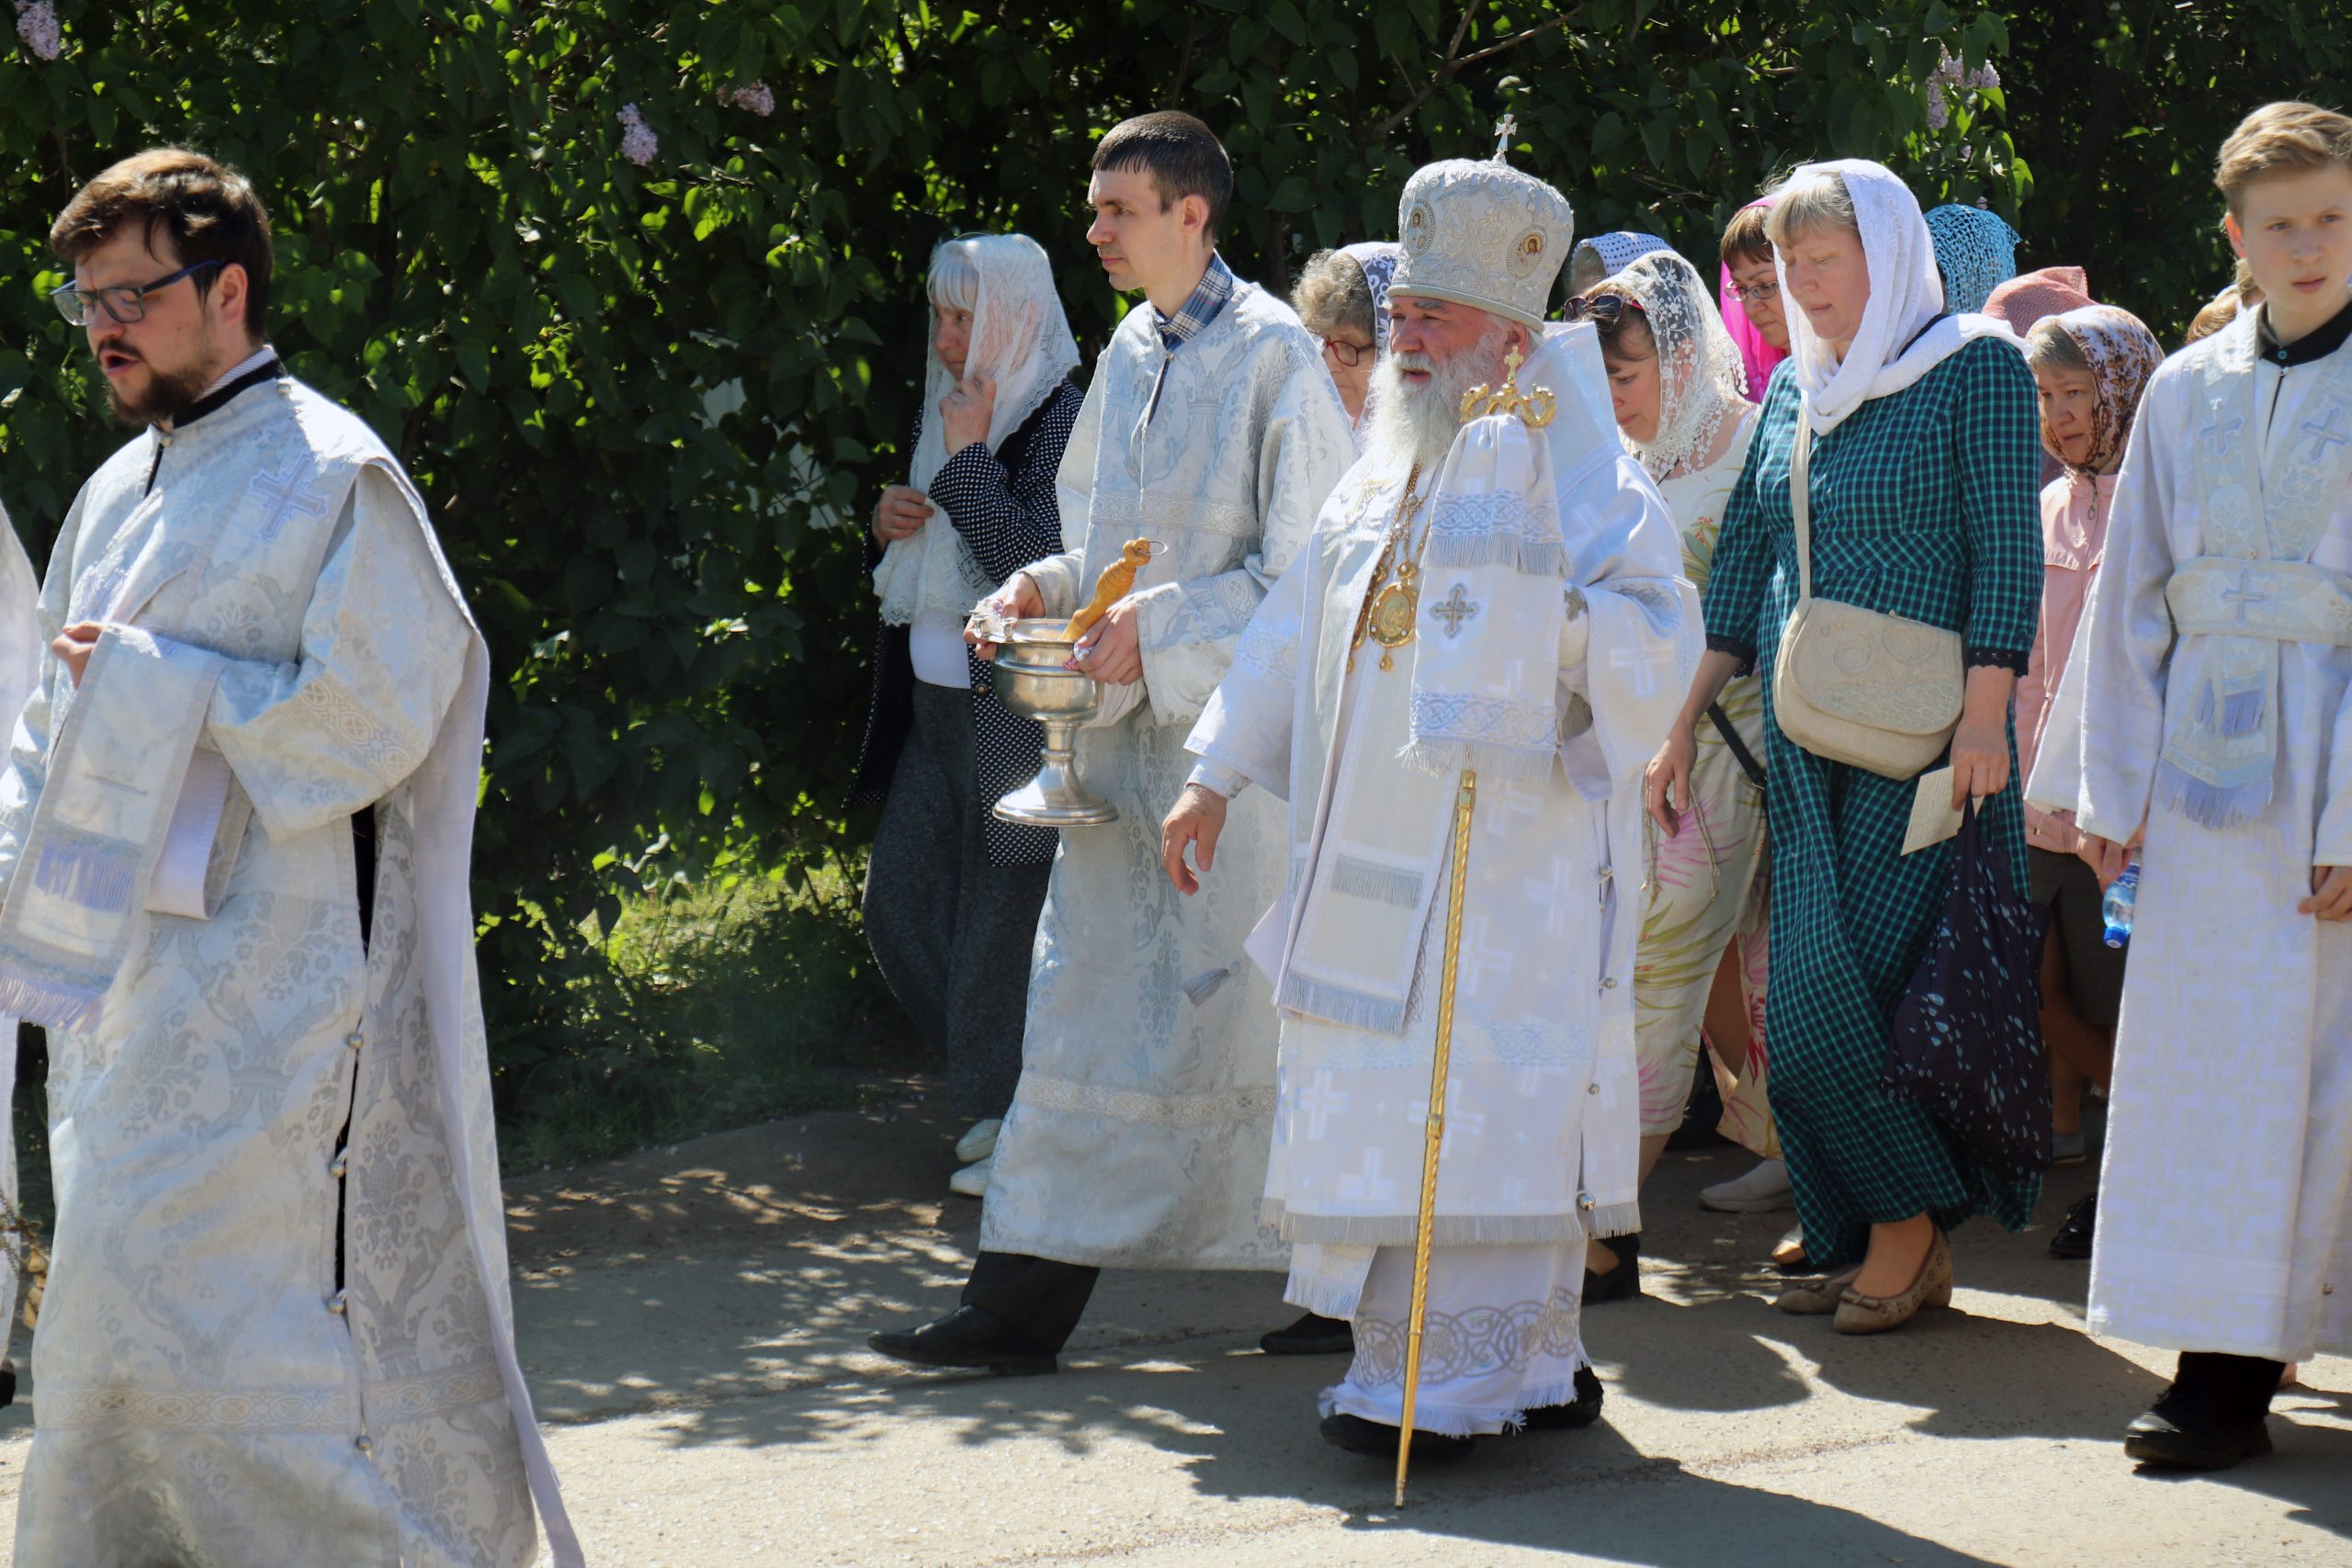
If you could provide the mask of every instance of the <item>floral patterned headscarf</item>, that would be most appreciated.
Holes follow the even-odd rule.
[[[2123,455],[2145,385],[2164,360],[2164,350],[2148,328],[2134,314],[2112,306],[2092,305],[2065,312],[2053,319],[2071,337],[2090,367],[2097,394],[2090,446],[2084,464],[2065,464],[2070,476],[2093,479],[2116,468]],[[2044,449],[2055,456],[2060,449],[2045,418],[2041,427]]]

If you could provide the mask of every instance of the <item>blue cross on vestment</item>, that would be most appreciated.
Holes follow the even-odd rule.
[[[2352,434],[2337,429],[2338,421],[2345,412],[2343,404],[2331,404],[2326,412],[2327,416],[2324,424],[2316,418],[2304,422],[2299,428],[2311,437],[2312,461],[2325,460],[2333,447],[2352,445]]]
[[[2230,442],[2245,425],[2243,416],[2232,417],[2224,423],[2222,400],[2215,399],[2211,405],[2211,417],[2209,423],[2199,433],[2199,439],[2209,447],[2214,458],[2219,459],[2226,456]]]

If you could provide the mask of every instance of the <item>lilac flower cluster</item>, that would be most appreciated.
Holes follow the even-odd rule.
[[[744,85],[736,86],[727,94],[728,100],[735,106],[763,118],[771,116],[776,107],[773,90],[762,80]]]
[[[1963,92],[1986,88],[1997,88],[2002,85],[1999,73],[1989,60],[1974,72],[1964,72],[1961,62],[1945,50],[1927,85],[1927,119],[1931,130],[1940,131],[1947,128],[1950,121],[1950,106],[1946,96],[1948,91]]]
[[[27,48],[42,61],[54,61],[61,55],[62,44],[61,26],[51,0],[16,0],[17,34]]]
[[[622,107],[616,118],[625,129],[620,149],[622,155],[639,167],[649,165],[658,153],[659,144],[657,136],[646,124],[636,104],[628,103]]]

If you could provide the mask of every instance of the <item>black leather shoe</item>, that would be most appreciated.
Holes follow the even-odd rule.
[[[2088,1258],[2093,1253],[2098,1193],[2094,1190],[2075,1201],[2052,1237],[2048,1248],[2051,1257],[2062,1259]]]
[[[1354,1453],[1394,1461],[1397,1451],[1399,1430],[1396,1427],[1374,1422],[1346,1413],[1324,1416],[1319,1428],[1326,1441]],[[1411,1460],[1418,1464],[1445,1464],[1466,1457],[1475,1444],[1476,1438],[1443,1436],[1416,1430],[1411,1446]]]
[[[944,1318],[910,1330],[886,1330],[870,1333],[866,1343],[876,1351],[899,1360],[928,1367],[984,1370],[1001,1375],[1033,1375],[1057,1372],[1057,1355],[1037,1350],[1028,1339],[981,1309],[966,1304]]]
[[[1268,1332],[1258,1341],[1262,1353],[1272,1356],[1352,1355],[1354,1345],[1351,1325],[1345,1319],[1334,1319],[1308,1313],[1285,1328]]]
[[[1587,1269],[1584,1280],[1583,1303],[1587,1305],[1637,1297],[1641,1294],[1638,1267],[1640,1248],[1640,1234],[1634,1234],[1600,1239],[1600,1245],[1613,1252],[1618,1259],[1616,1267],[1603,1275]]]
[[[0,1408],[13,1404],[17,1389],[17,1373],[12,1362],[0,1361]]]
[[[2232,1421],[2160,1404],[2134,1420],[2126,1430],[2124,1450],[2127,1456],[2147,1465],[2212,1472],[2232,1467],[2242,1461],[2271,1454],[2273,1448],[2265,1418],[2257,1416],[2248,1421]]]
[[[1570,1403],[1528,1409],[1525,1413],[1524,1429],[1531,1431],[1578,1429],[1595,1424],[1602,1413],[1604,1395],[1603,1386],[1590,1368],[1577,1370],[1574,1377],[1575,1399]]]

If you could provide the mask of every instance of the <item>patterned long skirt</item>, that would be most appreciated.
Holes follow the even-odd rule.
[[[1917,784],[1816,758],[1770,727],[1769,786],[1772,826],[1770,1029],[1772,1044],[1771,1104],[1812,1261],[1833,1273],[1861,1258],[1871,1225],[1927,1213],[1945,1231],[1975,1215],[1988,1214],[2014,1232],[2028,1224],[2041,1183],[1999,1178],[1977,1163],[1918,1106],[1880,1087],[1894,1013],[1926,951],[1951,886],[1955,842],[1902,854]],[[2024,886],[2023,821],[2015,784],[1984,802],[1982,823],[2010,861],[2018,886]]]
[[[1634,992],[1642,1132],[1645,1136],[1670,1134],[1679,1125],[1690,1090],[1707,1007],[1726,949],[1737,944],[1737,966],[1749,1025],[1745,1042],[1718,1042],[1726,1048],[1744,1043],[1736,1074],[1716,1065],[1725,1111],[1718,1130],[1762,1157],[1776,1156],[1779,1148],[1766,1096],[1767,877],[1768,852],[1764,797],[1709,722],[1701,726],[1691,784],[1694,803],[1675,835],[1653,837],[1645,913],[1635,958]],[[1751,717],[1740,729],[1752,752],[1761,746],[1760,720]]]

